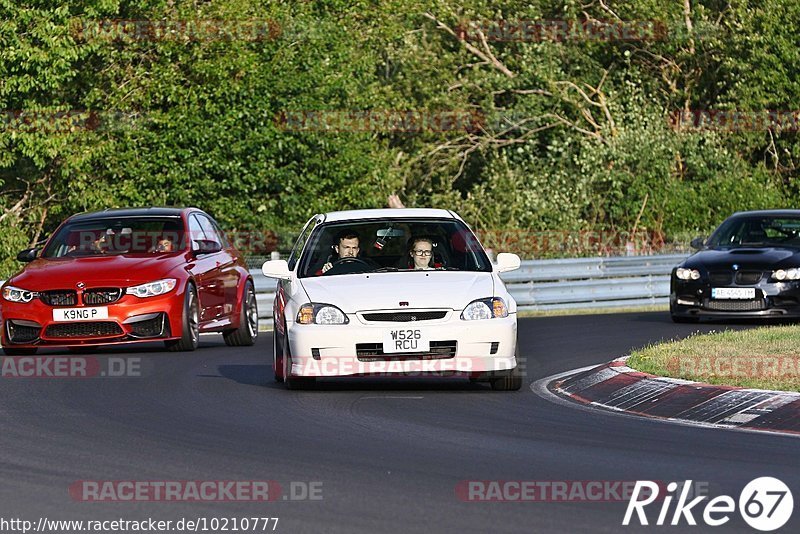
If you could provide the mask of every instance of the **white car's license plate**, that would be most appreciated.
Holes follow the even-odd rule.
[[[717,299],[756,299],[756,292],[755,288],[712,288],[712,298]]]
[[[422,352],[426,352],[430,350],[430,342],[424,331],[420,329],[408,328],[402,328],[400,329],[393,329],[386,331],[384,335],[383,348],[384,353]]]
[[[61,322],[85,321],[107,319],[108,317],[108,311],[107,307],[88,307],[84,308],[59,308],[53,309],[53,321]]]

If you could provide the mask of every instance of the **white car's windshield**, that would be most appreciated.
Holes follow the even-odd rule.
[[[489,272],[493,269],[489,260],[474,234],[460,221],[453,219],[408,219],[352,221],[323,224],[316,228],[306,244],[300,263],[299,277],[326,276],[370,272],[430,270],[447,270]]]

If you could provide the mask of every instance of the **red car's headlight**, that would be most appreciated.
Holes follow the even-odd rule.
[[[34,292],[12,286],[6,286],[3,290],[3,299],[11,302],[22,303],[29,303],[38,295]]]
[[[174,289],[177,283],[177,280],[172,278],[168,278],[127,288],[126,293],[137,297],[144,298],[162,295]]]

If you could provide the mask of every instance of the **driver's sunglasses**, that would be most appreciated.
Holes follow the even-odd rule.
[[[413,250],[413,252],[416,256],[423,257],[427,257],[432,255],[432,250]]]

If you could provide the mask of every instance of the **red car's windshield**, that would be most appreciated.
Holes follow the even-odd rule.
[[[166,254],[175,252],[185,248],[183,224],[179,217],[149,218],[118,218],[96,219],[65,224],[50,241],[41,257],[48,258],[75,257],[114,254]]]

